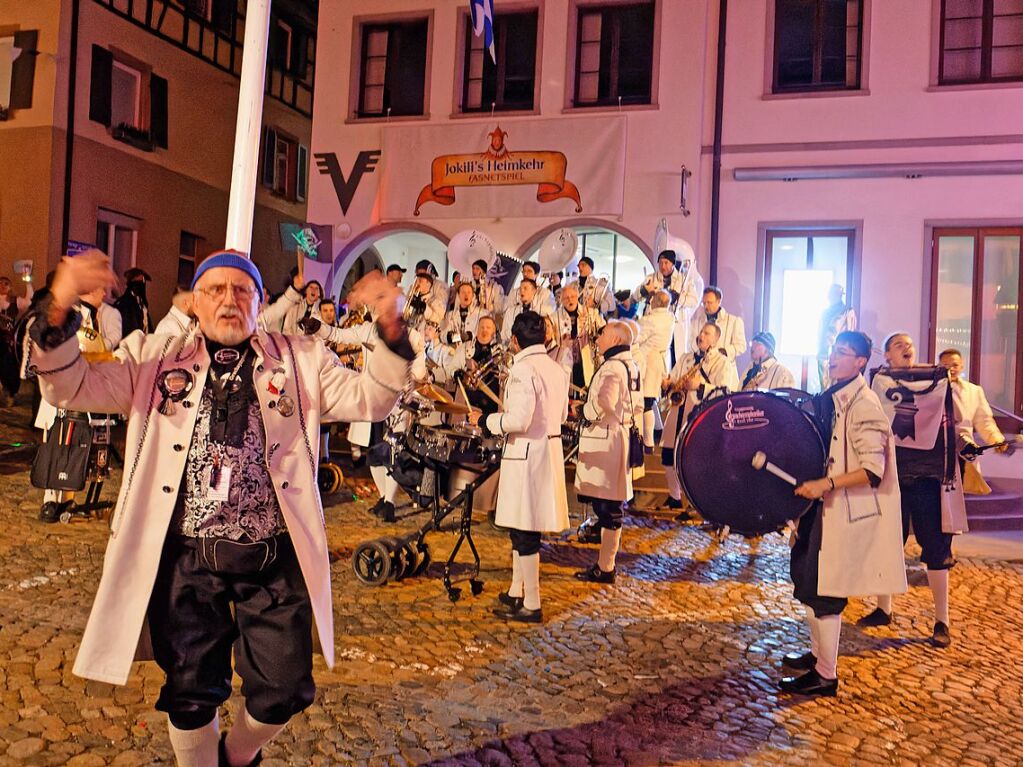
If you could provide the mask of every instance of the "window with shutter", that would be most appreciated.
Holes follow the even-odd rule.
[[[275,188],[275,177],[276,167],[275,163],[277,138],[276,133],[271,127],[265,127],[264,132],[263,159],[263,166],[261,178],[261,183],[265,186],[271,188]]]
[[[113,56],[111,52],[97,45],[92,45],[91,83],[90,88],[90,120],[109,126],[111,125],[111,84],[113,64]]]
[[[297,190],[296,197],[298,201],[305,201],[307,197],[308,173],[308,148],[304,145],[298,145],[297,176]]]
[[[167,80],[156,75],[150,75],[150,136],[154,145],[166,149],[168,145],[168,84]]]
[[[2,69],[0,69],[0,104],[11,109],[27,109],[31,107],[34,83],[35,63],[38,54],[37,50],[38,30],[20,31],[14,34],[12,39],[13,47],[7,60],[10,64],[10,83],[9,100],[4,98],[3,89],[4,78]]]

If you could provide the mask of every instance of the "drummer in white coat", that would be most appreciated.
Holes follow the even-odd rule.
[[[620,544],[625,505],[633,496],[632,473],[629,467],[629,432],[642,416],[642,397],[639,365],[633,359],[631,349],[634,333],[624,321],[611,320],[600,331],[596,343],[604,361],[594,375],[581,408],[582,419],[576,468],[575,485],[580,501],[590,503],[598,520],[601,532],[600,550],[597,562],[592,566],[576,573],[576,578],[584,581],[607,584],[614,583],[616,575],[616,557]]]
[[[344,369],[318,339],[257,332],[262,280],[254,264],[242,254],[219,251],[201,263],[195,277],[197,327],[179,337],[133,333],[124,340],[111,362],[86,363],[74,337],[78,315],[70,312],[75,296],[115,280],[103,254],[81,255],[61,263],[48,298],[31,323],[28,371],[40,377],[44,398],[62,408],[129,413],[125,476],[113,516],[102,576],[73,671],[76,675],[113,684],[125,684],[138,648],[150,645],[167,677],[156,707],[168,713],[170,738],[179,766],[258,764],[261,747],[313,701],[312,642],[314,624],[327,666],[334,664],[334,641],[329,560],[316,482],[319,421],[377,419],[389,411],[406,379],[411,349],[397,310],[397,290],[376,273],[363,279],[353,292],[376,310],[383,342],[363,375]],[[246,700],[225,740],[219,738],[218,708],[232,692],[232,646]]]
[[[569,379],[563,368],[548,356],[544,343],[545,329],[544,320],[537,312],[527,311],[519,315],[512,326],[510,348],[515,354],[503,398],[503,411],[481,419],[479,411],[470,413],[470,422],[481,426],[485,436],[507,435],[501,463],[495,524],[510,529],[512,548],[512,581],[508,591],[500,595],[501,606],[494,612],[503,619],[532,623],[542,623],[539,583],[539,552],[542,532],[561,532],[569,526],[564,457],[560,433],[568,414]]]
[[[643,375],[643,401],[644,409],[642,423],[644,443],[650,453],[654,449],[655,411],[660,394],[661,383],[667,375],[668,350],[672,342],[675,321],[669,309],[670,295],[666,290],[657,290],[649,297],[649,309],[639,321],[640,334],[635,346],[635,357],[641,367]]]
[[[871,340],[862,333],[851,331],[838,335],[829,360],[831,388],[814,398],[815,418],[829,452],[824,476],[801,483],[794,491],[800,497],[821,501],[800,518],[791,555],[790,571],[796,598],[804,604],[812,647],[808,653],[786,655],[783,665],[805,674],[783,678],[781,690],[802,695],[835,695],[838,689],[837,666],[841,618],[849,597],[907,590],[901,535],[901,503],[894,441],[887,417],[862,374],[871,357]]]

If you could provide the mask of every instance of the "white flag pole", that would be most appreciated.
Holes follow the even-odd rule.
[[[271,0],[247,0],[245,32],[234,150],[225,247],[250,254],[259,153],[263,101],[265,86]]]

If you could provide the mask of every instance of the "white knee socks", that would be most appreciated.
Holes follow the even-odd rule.
[[[816,669],[817,673],[824,679],[831,680],[837,678],[837,665],[841,627],[841,615],[830,615],[815,619],[818,625],[819,643],[819,652],[815,654],[817,658]]]
[[[512,578],[508,590],[508,596],[519,598],[523,596],[523,581],[519,553],[513,550],[512,553]]]
[[[810,607],[804,605],[805,614],[809,630],[811,643],[811,652],[815,658],[819,658],[820,649],[819,632],[819,624],[814,612]]]
[[[643,412],[643,434],[645,446],[652,448],[654,444],[654,427],[655,423],[654,416],[654,412],[651,410]]]
[[[540,597],[539,574],[540,562],[538,553],[525,556],[519,556],[519,564],[522,576],[524,604],[524,609],[535,610],[541,607]]]
[[[890,616],[892,614],[893,606],[893,597],[890,595],[878,595],[877,598],[878,608]]]
[[[935,620],[949,626],[949,573],[948,569],[934,570],[927,569],[926,573],[929,586],[933,595],[935,610]]]
[[[229,764],[233,767],[243,767],[249,765],[263,746],[270,742],[287,725],[266,724],[254,719],[244,707],[229,731],[225,741],[225,749]]]
[[[621,529],[613,530],[602,528],[600,549],[598,557],[598,565],[601,570],[605,572],[610,572],[614,570],[617,552],[618,552],[622,533]]]
[[[175,727],[168,720],[168,729],[170,741],[174,751],[178,767],[218,767],[219,721],[219,716],[215,715],[212,721],[205,726],[192,730],[182,730]]]
[[[665,466],[665,477],[670,497],[676,500],[681,500],[681,485],[674,466]]]

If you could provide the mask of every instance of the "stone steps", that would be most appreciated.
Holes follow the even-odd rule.
[[[992,488],[992,493],[986,496],[966,495],[966,506],[969,525],[971,530],[980,531],[992,531],[1023,530],[1023,484],[1019,480],[987,479]]]

